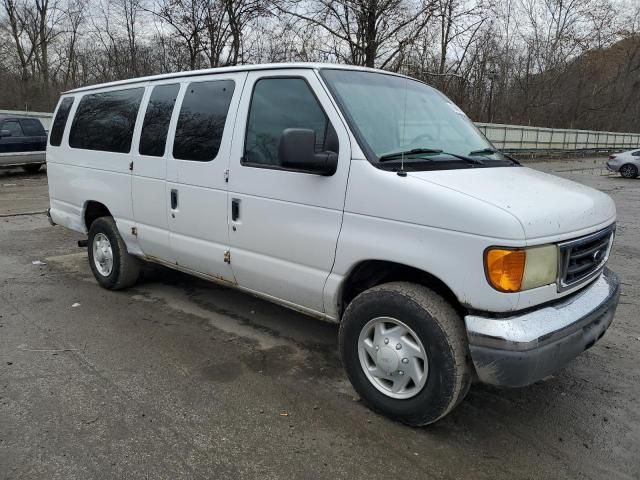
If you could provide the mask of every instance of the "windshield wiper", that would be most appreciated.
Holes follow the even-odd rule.
[[[422,148],[417,148],[409,150],[403,151],[390,153],[385,155],[382,155],[379,159],[380,162],[383,162],[397,159],[405,156],[419,154],[435,154],[442,153],[442,150],[438,149]]]
[[[475,165],[484,165],[484,161],[474,158],[456,154],[448,152],[443,152],[443,154],[449,155],[464,161],[467,163]]]
[[[484,165],[483,161],[478,159],[465,156],[444,151],[440,149],[420,148],[384,155],[379,158],[380,163],[401,158],[408,155],[421,154],[437,154],[448,155],[470,164],[479,165]],[[430,161],[430,159],[420,159],[424,161]]]
[[[472,151],[468,154],[471,156],[476,155],[491,154],[500,153],[499,151],[493,148],[486,147],[488,148],[486,148],[481,149]]]
[[[512,157],[498,150],[493,148],[488,147],[482,149],[471,151],[468,156],[481,155],[499,154],[512,162],[516,165],[521,165],[518,161]]]

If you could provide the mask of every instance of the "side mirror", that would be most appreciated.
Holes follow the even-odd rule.
[[[0,131],[0,138],[9,137],[11,136],[11,132],[8,130],[3,130],[5,129],[1,130]]]
[[[315,132],[310,129],[289,128],[284,130],[280,139],[279,150],[279,156],[283,167],[325,176],[331,176],[336,172],[338,160],[337,153],[328,151],[324,152],[315,152]]]

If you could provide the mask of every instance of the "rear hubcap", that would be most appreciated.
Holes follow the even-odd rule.
[[[626,165],[622,167],[622,172],[623,176],[632,176],[634,172],[634,170],[632,166],[630,165]]]
[[[367,323],[361,331],[358,342],[358,353],[361,366],[366,376],[375,388],[384,394],[392,398],[403,399],[411,398],[419,393],[425,385],[428,375],[428,358],[425,348],[415,332],[401,321],[391,317],[377,317]]]
[[[113,253],[110,241],[107,236],[102,233],[98,233],[94,236],[93,243],[93,252],[94,264],[96,268],[101,275],[106,277],[111,274],[113,267]]]

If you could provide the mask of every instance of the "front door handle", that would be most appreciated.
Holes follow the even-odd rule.
[[[236,221],[239,219],[240,211],[240,199],[232,199],[232,221]]]
[[[177,189],[171,189],[170,195],[171,207],[172,210],[176,210],[178,206],[178,193]]]

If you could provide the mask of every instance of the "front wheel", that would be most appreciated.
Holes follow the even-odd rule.
[[[638,175],[638,169],[635,165],[631,164],[624,164],[619,170],[622,177],[627,178],[636,178]]]
[[[453,307],[439,295],[424,286],[402,282],[393,282],[374,287],[358,295],[347,307],[340,328],[340,351],[343,363],[353,386],[360,396],[372,409],[409,425],[420,426],[432,423],[448,414],[465,396],[470,385],[472,370],[468,361],[468,348],[463,320]]]
[[[112,217],[100,217],[91,224],[88,241],[88,252],[90,267],[96,279],[101,286],[107,289],[114,290],[122,289],[132,286],[138,279],[140,272],[140,261],[135,257],[129,254],[125,244]]]

